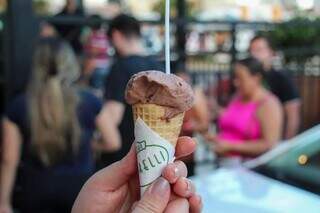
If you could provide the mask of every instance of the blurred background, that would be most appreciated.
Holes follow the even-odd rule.
[[[274,1],[270,0],[248,1],[223,1],[189,0],[181,1],[172,1],[172,62],[177,63],[182,63],[186,70],[191,73],[195,84],[201,85],[209,97],[216,94],[221,102],[228,94],[228,79],[231,68],[230,64],[238,58],[246,56],[250,40],[257,32],[262,32],[274,40],[278,50],[277,54],[276,65],[280,67],[285,67],[297,83],[303,100],[302,119],[302,131],[318,123],[320,116],[319,100],[313,93],[319,90],[319,69],[320,60],[318,56],[319,36],[318,23],[319,25],[320,2],[316,0],[292,0]],[[163,27],[162,16],[164,12],[164,2],[155,0],[142,1],[126,0],[121,1],[91,0],[78,1],[79,6],[84,12],[83,17],[59,17],[53,16],[64,8],[65,1],[61,0],[50,1],[42,0],[24,1],[14,0],[10,1],[0,0],[1,22],[0,26],[1,35],[1,114],[6,102],[16,94],[23,90],[29,77],[33,42],[37,37],[41,20],[45,20],[56,25],[75,25],[80,27],[82,35],[86,33],[90,20],[86,17],[95,14],[100,15],[102,24],[107,28],[109,19],[121,12],[126,12],[132,14],[143,22],[143,39],[149,54],[157,56],[159,60],[163,60]],[[113,55],[112,49],[107,54]]]
[[[296,206],[302,206],[301,210],[307,209],[314,213],[314,207],[319,207],[320,199],[309,195],[301,195],[300,190],[320,195],[320,141],[320,130],[318,125],[320,121],[320,0],[171,0],[171,58],[173,70],[186,73],[190,76],[190,80],[195,88],[199,88],[204,92],[210,119],[209,131],[217,132],[217,118],[213,115],[218,105],[224,107],[228,105],[234,93],[233,80],[233,70],[235,62],[248,56],[251,39],[258,35],[266,37],[270,40],[275,51],[272,66],[286,74],[297,88],[301,106],[299,110],[300,123],[295,137],[285,138],[278,148],[248,163],[246,167],[253,171],[299,188],[297,192],[291,188],[281,188],[283,195],[288,196],[287,205],[271,208],[270,197],[265,198],[268,202],[261,201],[256,208],[249,208],[250,204],[240,201],[244,212],[277,212],[282,208],[288,208],[288,212],[298,212],[298,209],[287,207],[293,202],[303,199],[315,200],[315,202],[305,203],[297,202]],[[76,11],[71,15],[65,12],[66,0],[0,0],[0,116],[5,117],[7,105],[18,95],[25,92],[32,73],[32,59],[36,43],[39,37],[49,37],[57,34],[70,44],[80,65],[80,77],[77,84],[90,89],[103,102],[104,82],[112,65],[116,60],[117,54],[107,33],[111,19],[121,13],[129,14],[140,21],[142,43],[147,55],[151,56],[163,65],[164,61],[164,13],[165,1],[161,0],[74,0]],[[242,176],[248,178],[240,179],[241,183],[250,188],[251,175],[223,170],[219,174],[225,176],[211,177],[212,179],[200,179],[220,167],[217,154],[212,151],[212,145],[207,143],[208,137],[195,131],[193,135],[199,139],[200,144],[194,157],[195,167],[195,181],[206,196],[205,202],[210,203],[216,193],[221,197],[221,202],[212,202],[204,211],[209,212],[214,208],[223,209],[219,212],[236,212],[236,207],[223,210],[226,205],[231,205],[232,201],[222,202],[224,191],[237,190],[231,185],[226,184],[226,188],[208,192],[205,186],[209,184],[220,184],[223,178],[233,183],[237,182],[234,177]],[[93,75],[90,61],[86,56],[90,34],[96,26],[103,31],[102,65],[106,71]],[[262,189],[256,193],[254,187],[248,197],[255,193],[268,194]],[[267,187],[268,182],[256,182]],[[247,196],[244,191],[241,196]],[[99,168],[105,166],[97,164]],[[274,200],[278,196],[272,195]],[[1,139],[3,134],[1,127]]]

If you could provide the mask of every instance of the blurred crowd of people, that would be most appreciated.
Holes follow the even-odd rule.
[[[11,213],[14,206],[22,212],[69,212],[75,199],[83,184],[97,169],[105,167],[122,158],[128,153],[134,140],[134,129],[131,106],[125,102],[124,96],[126,85],[132,75],[144,70],[163,70],[163,65],[147,54],[142,44],[140,24],[135,18],[127,15],[119,15],[110,22],[107,31],[102,25],[98,16],[90,16],[90,28],[84,40],[79,26],[68,25],[56,26],[45,22],[41,24],[40,36],[36,45],[33,60],[32,76],[26,91],[8,104],[3,124],[3,133],[0,174],[0,213]],[[284,73],[274,69],[272,65],[274,50],[269,39],[258,35],[251,42],[249,51],[251,56],[235,63],[233,73],[233,82],[235,90],[227,107],[215,106],[214,112],[210,112],[204,91],[194,85],[195,100],[194,107],[186,113],[181,135],[193,136],[198,132],[212,147],[212,151],[218,154],[221,165],[244,161],[260,155],[271,149],[283,139],[290,139],[298,133],[300,113],[300,99],[295,85]],[[65,8],[57,16],[85,15],[76,5],[74,0],[68,0]],[[190,175],[194,174],[193,170],[195,165],[192,155],[184,159],[188,167]],[[192,85],[192,79],[185,70],[177,70],[176,74]],[[116,52],[116,57],[111,61],[108,55],[111,44]],[[209,125],[216,124],[218,132],[209,132]]]

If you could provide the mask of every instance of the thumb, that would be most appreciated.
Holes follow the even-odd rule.
[[[136,162],[136,155],[134,146],[133,144],[128,154],[121,160],[99,171],[93,176],[91,177],[89,181],[94,182],[98,187],[102,187],[106,190],[110,190],[109,191],[118,189],[121,186],[129,180],[135,173],[137,169]]]
[[[168,204],[170,196],[170,186],[169,182],[165,179],[161,177],[156,180],[158,181],[153,183],[143,195],[140,201],[137,203],[132,212],[135,213],[161,213],[164,211]]]

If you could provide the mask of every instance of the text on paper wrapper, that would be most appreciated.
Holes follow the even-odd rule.
[[[136,147],[137,153],[139,157],[138,165],[139,173],[142,174],[152,173],[152,171],[164,166],[168,164],[169,162],[169,154],[166,148],[160,145],[148,145],[147,140],[142,140],[144,141],[137,141],[136,143]],[[143,185],[147,185],[152,183],[154,180],[150,181],[152,182],[147,183],[143,183]]]

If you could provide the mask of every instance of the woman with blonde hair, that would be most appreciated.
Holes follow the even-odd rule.
[[[91,139],[96,128],[95,121],[101,109],[101,102],[89,92],[75,87],[73,83],[78,78],[79,70],[74,53],[68,44],[57,38],[47,38],[39,40],[34,54],[33,73],[27,92],[19,96],[8,105],[6,117],[3,121],[3,149],[1,163],[0,190],[0,213],[7,213],[12,212],[12,205],[22,212],[70,212],[72,204],[83,184],[92,173],[94,169],[94,164],[91,147]],[[106,144],[105,149],[117,149],[120,145]]]

